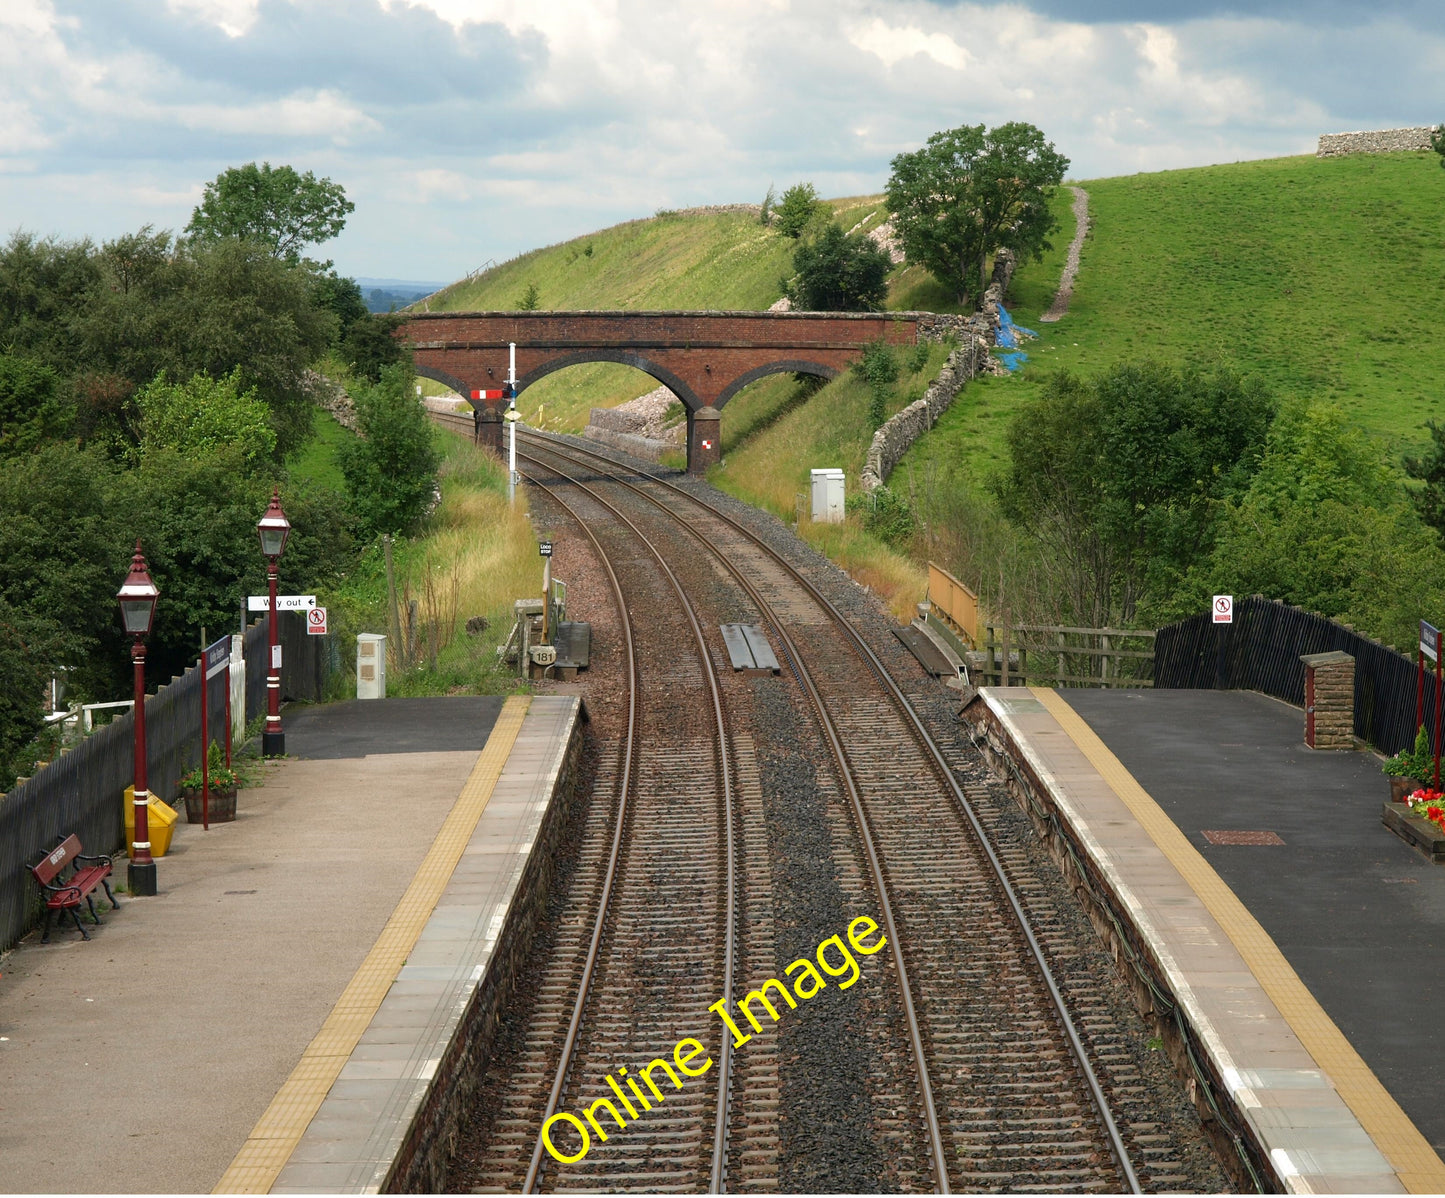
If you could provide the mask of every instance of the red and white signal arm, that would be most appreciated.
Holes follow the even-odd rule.
[[[327,609],[323,607],[315,607],[307,610],[306,616],[307,620],[307,633],[311,635],[326,635],[328,631]]]
[[[1233,624],[1233,595],[1214,595],[1212,606],[1213,624]]]
[[[505,391],[502,389],[473,389],[470,396],[474,400],[486,400],[501,399],[505,397]]]

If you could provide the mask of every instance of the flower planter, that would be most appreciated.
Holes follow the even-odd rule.
[[[1422,781],[1409,776],[1389,775],[1390,789],[1390,802],[1398,804],[1403,802],[1405,797],[1426,784]]]
[[[1445,861],[1445,831],[1432,821],[1422,816],[1412,814],[1407,804],[1390,802],[1383,805],[1382,821],[1391,831],[1434,861]]]
[[[209,823],[234,822],[236,815],[237,789],[233,787],[223,790],[211,789],[209,803]],[[204,822],[202,795],[200,788],[186,788],[183,792],[185,800],[188,824],[200,824]]]

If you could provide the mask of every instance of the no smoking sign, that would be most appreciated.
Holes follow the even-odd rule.
[[[313,635],[324,635],[328,633],[327,610],[323,607],[308,608],[306,613],[307,621],[307,633]]]
[[[1214,595],[1212,604],[1213,622],[1217,624],[1233,624],[1233,595]]]

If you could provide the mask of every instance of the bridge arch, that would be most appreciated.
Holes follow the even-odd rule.
[[[811,375],[830,380],[837,377],[840,371],[833,367],[820,363],[805,360],[785,359],[764,364],[742,374],[725,387],[714,402],[714,407],[721,410],[732,397],[748,385],[770,375],[778,373],[798,373]]]
[[[415,372],[418,376],[427,378],[450,388],[465,399],[470,400],[472,388],[464,381],[456,376],[438,368],[418,361],[415,365]]]
[[[660,384],[667,386],[683,403],[689,414],[704,406],[704,402],[690,385],[675,373],[635,352],[622,349],[599,349],[581,351],[549,360],[522,375],[518,380],[518,393],[524,391],[527,387],[552,373],[571,366],[597,362],[616,363],[632,367],[650,376]]]

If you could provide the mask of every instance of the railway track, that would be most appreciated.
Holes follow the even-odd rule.
[[[724,1188],[732,1046],[722,1046],[714,1075],[667,1102],[666,1113],[615,1131],[603,1153],[567,1138],[567,1119],[550,1135],[551,1153],[541,1133],[559,1112],[584,1110],[604,1078],[670,1054],[700,984],[731,1001],[737,932],[738,878],[733,768],[718,680],[697,618],[666,562],[620,511],[586,493],[560,502],[592,541],[611,583],[624,644],[626,724],[599,771],[598,790],[609,794],[584,834],[576,887],[591,898],[560,927],[522,1050],[507,1081],[484,1159],[471,1172],[478,1189],[509,1192],[554,1189],[714,1190]],[[653,598],[670,587],[678,602],[673,607],[650,611],[645,630],[635,628],[628,594]],[[655,668],[665,652],[675,686],[640,690],[639,669]],[[692,643],[694,659],[677,661],[676,647]],[[699,954],[699,929],[717,930]],[[622,526],[636,539],[625,548],[616,541]]]
[[[862,862],[849,883],[867,910],[878,911],[893,952],[892,1012],[871,1031],[873,1049],[895,1074],[878,1092],[888,1096],[874,1122],[888,1139],[901,1189],[1138,1189],[1138,1179],[1082,1043],[1017,895],[942,753],[874,653],[808,579],[740,524],[662,479],[628,472],[606,457],[531,434],[524,444],[534,474],[552,473],[555,490],[570,486],[614,507],[630,501],[630,521],[676,563],[694,597],[717,589],[719,568],[729,577],[734,611],[742,599],[774,634],[796,678],[817,731],[831,751],[816,762],[819,787],[850,813],[854,844],[838,847]]]

